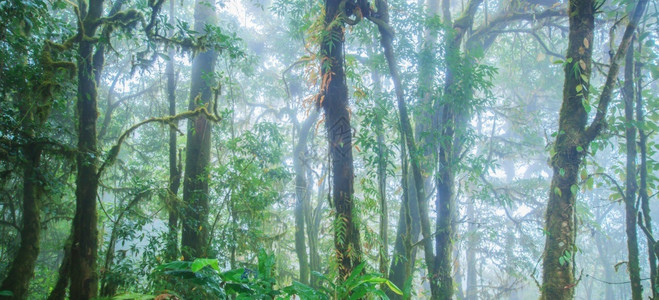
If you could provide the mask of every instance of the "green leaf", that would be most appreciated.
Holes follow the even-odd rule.
[[[218,260],[216,259],[198,258],[200,259],[195,259],[190,268],[192,272],[197,272],[207,266],[209,266],[213,269],[217,271],[220,271],[218,263]]]
[[[399,295],[403,295],[403,293],[394,283],[389,280],[386,280],[385,283],[389,288],[391,291]]]
[[[577,152],[583,152],[584,151],[583,147],[579,146],[576,147]]]
[[[575,88],[577,92],[581,92],[583,90],[583,86],[580,84],[575,87]]]
[[[562,197],[562,190],[561,192],[560,188],[556,187],[554,189],[554,193],[560,197]]]
[[[576,195],[578,191],[578,186],[576,184],[572,184],[574,185],[571,185],[570,190],[573,195]]]
[[[4,291],[0,291],[0,296],[8,296],[10,297],[14,295],[12,291],[6,290],[2,290]]]
[[[580,76],[583,81],[583,82],[587,83],[589,80],[588,76],[587,75],[582,73]]]

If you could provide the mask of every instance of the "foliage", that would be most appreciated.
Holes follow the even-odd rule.
[[[239,299],[291,299],[295,294],[303,299],[362,299],[367,296],[383,299],[389,299],[382,290],[378,289],[378,285],[384,284],[398,294],[403,295],[400,290],[388,280],[375,273],[363,274],[365,263],[360,264],[347,279],[339,284],[334,284],[332,280],[319,273],[313,274],[323,280],[323,286],[317,290],[296,281],[291,285],[277,290],[274,274],[274,256],[266,253],[262,248],[258,256],[258,265],[256,269],[242,268],[226,271],[221,270],[217,259],[197,259],[191,262],[187,261],[175,261],[158,266],[156,270],[163,275],[172,277],[192,285],[192,289],[188,285],[188,290],[178,290],[176,294],[186,295],[191,289],[196,297],[212,297],[218,299],[227,299],[232,295]]]

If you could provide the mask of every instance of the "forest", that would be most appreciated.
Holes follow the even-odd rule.
[[[659,1],[641,0],[0,0],[0,299],[465,299],[551,300],[574,299],[659,299],[659,148]]]

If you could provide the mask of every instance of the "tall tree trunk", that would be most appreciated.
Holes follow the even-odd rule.
[[[596,232],[595,237],[596,245],[598,252],[598,256],[600,263],[602,267],[604,277],[607,282],[612,282],[613,278],[611,275],[611,267],[612,265],[609,260],[608,255],[608,249],[605,248],[606,242],[602,238],[600,234]],[[612,285],[608,284],[605,286],[604,297],[605,300],[614,300],[613,290]]]
[[[573,299],[576,284],[574,257],[576,250],[575,241],[576,235],[575,209],[578,174],[582,159],[590,144],[601,132],[619,68],[619,63],[629,47],[634,30],[645,9],[648,0],[639,0],[624,34],[618,50],[613,59],[599,101],[596,114],[590,126],[586,127],[588,117],[584,105],[588,105],[591,69],[594,22],[594,12],[595,0],[569,0],[568,11],[570,27],[563,94],[563,100],[559,117],[559,128],[551,158],[553,172],[546,215],[545,229],[547,233],[543,261],[543,283],[541,291],[541,300],[558,299]]]
[[[388,232],[389,221],[387,200],[386,193],[386,178],[387,158],[384,134],[384,130],[382,120],[376,124],[376,141],[378,145],[377,182],[378,180],[378,200],[380,208],[380,226],[379,231],[381,243],[379,254],[379,271],[385,276],[387,276],[388,264],[389,257],[388,248],[389,241]]]
[[[182,217],[183,222],[181,251],[185,260],[208,256],[208,226],[209,192],[208,181],[209,173],[208,169],[210,160],[211,124],[205,115],[201,115],[188,122],[185,169],[185,175],[183,185],[183,200],[186,206],[185,213]],[[189,100],[189,109],[193,110],[200,106],[211,102],[212,94],[211,90],[217,53],[212,49],[196,54],[192,63],[190,95]],[[214,6],[214,2],[205,0],[195,0],[194,16],[195,20],[194,30],[200,33],[204,32],[206,26],[215,24],[216,14]]]
[[[483,0],[470,0],[461,15],[452,25],[452,30],[448,35],[446,42],[446,77],[444,85],[445,102],[440,106],[441,112],[441,135],[444,140],[439,143],[438,174],[436,178],[437,190],[436,205],[437,211],[435,247],[437,251],[433,276],[437,277],[438,284],[437,299],[451,299],[453,295],[452,260],[452,253],[454,229],[453,218],[456,211],[455,190],[455,179],[460,152],[462,148],[464,131],[466,130],[466,121],[471,99],[471,86],[465,86],[456,84],[458,74],[462,64],[469,64],[469,61],[464,62],[460,52],[461,44],[466,33],[472,26],[475,13]]]
[[[23,208],[20,246],[5,279],[2,283],[0,290],[13,292],[13,297],[0,297],[0,299],[27,299],[29,284],[34,274],[34,269],[39,253],[39,241],[41,230],[40,207],[40,195],[39,188],[41,180],[39,178],[39,168],[42,149],[38,146],[34,145],[28,145],[23,149],[23,153],[25,160],[23,174]],[[25,112],[30,115],[33,113]]]
[[[380,75],[376,68],[371,69],[371,77],[373,81],[373,96],[375,104],[375,117],[371,125],[373,125],[376,137],[377,161],[376,166],[377,170],[376,174],[377,180],[377,200],[380,208],[379,221],[380,246],[378,251],[379,263],[378,270],[385,276],[387,276],[389,256],[388,250],[389,238],[388,228],[389,224],[388,217],[388,207],[386,195],[386,188],[387,150],[385,143],[384,118],[385,113],[382,109],[385,100],[383,99],[381,81]],[[372,54],[372,51],[368,51]]]
[[[640,160],[639,171],[639,197],[641,201],[641,206],[643,223],[649,235],[653,235],[652,221],[650,214],[649,198],[647,182],[648,173],[647,160],[647,135],[640,125],[638,129],[639,140],[638,144]],[[648,257],[650,272],[650,285],[652,293],[652,299],[659,299],[659,291],[656,285],[658,281],[657,262],[657,257],[654,250],[654,245],[650,239],[647,239],[648,249]],[[637,92],[636,93],[636,120],[638,124],[643,124],[645,121],[642,94],[643,89],[641,71],[642,63],[636,63],[635,67]],[[641,52],[642,48],[639,40],[639,47],[638,51]]]
[[[315,123],[319,114],[318,110],[314,110],[303,123],[299,131],[298,141],[294,149],[293,158],[295,173],[295,185],[296,203],[294,212],[295,222],[295,248],[299,263],[299,281],[305,284],[309,284],[310,277],[309,258],[307,254],[307,249],[305,239],[305,209],[309,206],[311,190],[309,189],[309,185],[306,178],[307,170],[306,164],[307,160],[307,153],[308,149],[307,145],[309,134],[313,124]]]
[[[432,161],[434,138],[430,131],[436,129],[437,121],[437,113],[430,109],[433,92],[432,83],[435,77],[435,68],[433,52],[436,48],[437,36],[437,29],[431,28],[425,28],[422,48],[419,57],[419,83],[418,96],[420,100],[420,107],[426,108],[416,117],[415,132],[416,141],[423,152],[424,161]],[[421,228],[418,203],[419,203],[416,188],[408,190],[408,198],[404,198],[400,209],[396,237],[390,270],[389,279],[399,287],[403,287],[406,281],[412,277],[413,265],[416,259],[416,247],[406,248],[405,244],[417,242]],[[426,18],[431,19],[436,17],[439,13],[439,0],[430,0],[428,4],[427,14]],[[426,175],[424,179],[424,191],[430,190],[432,183],[432,176]],[[431,174],[434,167],[429,163],[422,163],[423,174]],[[404,185],[415,187],[414,176],[410,174],[402,180],[408,180]],[[388,296],[392,299],[401,299],[400,295],[389,292]],[[383,8],[378,7],[378,12]],[[429,201],[425,201],[426,206]]]
[[[632,48],[632,52],[628,50],[625,58],[624,83],[622,93],[624,102],[625,124],[626,156],[626,162],[625,203],[627,244],[628,252],[628,269],[633,300],[638,300],[642,299],[642,289],[640,275],[639,256],[637,232],[636,227],[637,214],[636,199],[637,184],[636,179],[636,128],[632,125],[635,119],[634,112],[634,53]],[[630,47],[633,47],[633,37]]]
[[[178,198],[177,196],[180,185],[181,177],[181,166],[177,154],[177,130],[173,127],[178,127],[178,121],[174,121],[173,124],[169,129],[169,174],[168,197],[168,225],[167,260],[175,260],[178,256],[178,232],[179,226]],[[175,52],[172,46],[168,52],[169,59],[166,66],[167,84],[167,96],[169,107],[169,113],[171,116],[176,115],[176,78],[174,63]],[[175,15],[174,4],[175,0],[170,0],[170,12],[169,21],[170,25],[174,26],[174,13]],[[173,28],[168,34],[173,35]]]
[[[420,156],[414,136],[414,134],[404,98],[404,92],[393,47],[394,32],[389,23],[389,18],[388,5],[386,1],[378,0],[376,3],[377,13],[378,17],[370,17],[378,26],[381,38],[381,43],[394,86],[401,128],[401,133],[409,152],[413,178],[417,199],[422,233],[423,237],[424,252],[430,275],[434,273],[430,270],[433,268],[434,255],[431,242],[429,219],[424,187],[424,181],[420,164]],[[434,282],[434,277],[430,276],[431,288],[436,285]],[[405,268],[406,271],[411,271],[411,268]],[[435,297],[435,291],[432,296]]]
[[[98,291],[98,278],[96,261],[98,245],[98,238],[96,202],[98,183],[97,164],[98,160],[96,128],[97,114],[97,91],[92,60],[93,48],[93,41],[86,37],[93,37],[100,24],[96,21],[102,16],[104,0],[91,0],[86,4],[80,0],[80,8],[88,7],[86,11],[81,11],[82,25],[78,30],[84,37],[80,39],[78,51],[78,87],[77,104],[78,126],[78,142],[76,191],[76,210],[73,222],[73,240],[71,249],[70,294],[71,299],[90,299],[96,296]]]
[[[334,229],[334,242],[341,280],[345,279],[361,261],[360,233],[354,221],[353,210],[353,187],[354,175],[352,151],[352,129],[350,123],[350,114],[348,110],[348,92],[345,75],[343,56],[344,30],[345,11],[342,11],[341,0],[325,0],[325,25],[328,33],[321,43],[321,54],[323,58],[321,69],[322,81],[321,92],[319,103],[325,111],[325,122],[328,135],[328,142],[331,161],[332,199],[335,212]]]
[[[318,241],[320,224],[321,219],[324,208],[323,209],[325,190],[324,182],[327,180],[323,180],[323,184],[319,185],[317,196],[318,202],[316,207],[312,209],[311,202],[305,208],[305,216],[307,235],[309,243],[310,269],[311,272],[321,272],[321,261],[319,251],[319,245]],[[315,288],[320,287],[320,279],[314,276],[311,276],[310,281],[311,286]],[[328,166],[323,165],[320,175],[320,181],[324,178]],[[310,169],[307,169],[307,178],[314,178]],[[308,190],[312,190],[312,182],[308,181]]]
[[[478,299],[477,281],[476,262],[476,256],[477,248],[479,243],[477,235],[477,220],[473,200],[467,206],[468,229],[467,248],[467,277],[466,300],[474,300]],[[507,237],[509,237],[513,234],[508,234]]]

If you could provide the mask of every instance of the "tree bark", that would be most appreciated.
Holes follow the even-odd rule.
[[[419,56],[419,83],[418,96],[420,100],[419,106],[425,109],[416,117],[415,132],[416,142],[423,151],[424,161],[432,161],[435,138],[431,131],[436,129],[438,114],[431,110],[432,96],[432,83],[435,77],[435,68],[433,52],[436,48],[437,36],[437,30],[432,28],[426,28],[421,52]],[[413,265],[416,259],[416,247],[410,247],[412,243],[417,241],[421,230],[418,199],[416,188],[413,188],[405,195],[400,209],[396,237],[391,263],[389,279],[399,287],[403,287],[408,279],[412,277]],[[431,19],[436,17],[439,13],[439,0],[430,0],[428,4],[428,12],[426,18]],[[424,180],[424,192],[432,188],[432,176],[422,176]],[[407,181],[402,185],[416,187],[413,174],[410,174],[402,179]],[[422,163],[423,174],[432,174],[433,167],[431,163]],[[387,293],[391,299],[403,299],[400,295],[393,293]],[[382,6],[382,8],[378,7],[378,11],[386,7]],[[426,206],[429,201],[424,201]]]
[[[29,145],[22,150],[25,157],[25,163],[23,173],[23,203],[22,226],[20,233],[21,238],[18,250],[5,279],[2,283],[0,290],[13,292],[13,297],[0,297],[0,299],[27,299],[29,285],[34,273],[35,264],[39,254],[40,245],[39,240],[41,231],[40,206],[40,196],[39,187],[41,182],[39,169],[41,154],[42,151],[39,146]]]
[[[594,22],[594,10],[595,2],[591,0],[569,0],[568,11],[570,27],[563,94],[563,100],[559,117],[559,129],[554,146],[551,162],[553,173],[545,222],[546,241],[543,259],[543,282],[541,290],[541,299],[573,299],[576,284],[574,259],[576,231],[575,212],[578,173],[582,159],[591,141],[597,137],[601,131],[609,103],[611,99],[613,85],[619,69],[619,62],[629,47],[632,35],[640,18],[644,11],[648,0],[640,0],[626,29],[617,52],[612,61],[599,101],[596,115],[590,126],[586,127],[588,117],[584,105],[588,105],[589,85],[591,69]]]
[[[82,25],[78,30],[84,37],[80,39],[78,51],[78,87],[77,104],[78,126],[78,142],[76,191],[76,210],[73,222],[73,240],[71,250],[70,295],[71,299],[90,299],[96,296],[98,292],[98,279],[96,262],[98,245],[97,213],[96,208],[98,181],[97,166],[98,158],[96,129],[97,113],[97,91],[92,60],[93,48],[93,41],[85,38],[94,36],[99,25],[97,21],[102,16],[104,0],[90,0],[88,5],[78,5],[82,8],[88,7],[87,11],[81,11],[83,20]]]
[[[476,254],[479,241],[477,234],[477,227],[476,223],[477,221],[475,209],[475,204],[472,200],[467,207],[468,228],[467,247],[466,251],[467,253],[467,275],[466,300],[474,300],[478,299],[477,275],[476,268]],[[508,234],[507,237],[509,237],[514,234]]]
[[[296,203],[294,212],[295,222],[295,248],[299,263],[299,278],[300,282],[308,285],[310,281],[310,276],[309,257],[307,254],[307,249],[305,239],[305,209],[309,206],[311,191],[308,184],[306,175],[307,173],[307,166],[306,168],[308,146],[307,146],[309,134],[313,124],[315,123],[319,114],[316,108],[303,123],[299,131],[298,141],[295,147],[293,155],[293,160],[295,172],[295,185]]]
[[[441,134],[443,141],[439,143],[438,172],[436,179],[437,190],[436,205],[437,209],[435,249],[437,250],[433,276],[437,276],[437,299],[451,299],[453,295],[452,260],[452,253],[454,229],[453,220],[456,208],[455,197],[455,179],[459,157],[462,146],[463,135],[466,128],[466,119],[471,100],[471,86],[462,86],[456,83],[456,77],[462,64],[468,64],[469,62],[463,62],[460,52],[460,46],[467,30],[472,27],[475,13],[483,0],[470,0],[459,18],[453,22],[452,31],[448,34],[446,48],[446,77],[444,85],[445,102],[439,107],[441,111]]]
[[[193,260],[194,258],[207,257],[209,194],[208,178],[209,174],[211,131],[210,121],[203,114],[188,122],[185,169],[185,176],[183,182],[183,200],[186,206],[185,213],[182,217],[182,241],[181,250],[185,260]],[[211,90],[217,53],[212,49],[196,54],[192,64],[189,110],[193,110],[200,106],[211,102],[212,94]],[[195,0],[194,16],[195,20],[194,30],[200,33],[204,33],[206,25],[215,24],[216,14],[213,3],[206,0]]]
[[[634,53],[632,48],[632,52],[628,50],[625,58],[624,83],[622,93],[624,102],[625,124],[626,158],[625,206],[627,243],[628,253],[628,270],[633,300],[638,300],[642,299],[642,290],[640,274],[639,257],[638,240],[636,227],[637,217],[636,196],[637,187],[636,176],[636,128],[632,125],[635,119],[634,114],[634,107],[635,103],[634,98]],[[630,47],[633,47],[633,37]]]
[[[177,130],[173,127],[178,127],[178,121],[175,121],[169,129],[169,171],[168,200],[168,229],[167,260],[175,260],[178,256],[178,233],[179,225],[178,198],[177,196],[180,185],[181,177],[181,171],[180,160],[177,155]],[[167,96],[169,107],[169,114],[172,116],[176,115],[176,78],[174,63],[175,52],[173,47],[168,50],[169,59],[166,66],[167,86]],[[170,11],[169,22],[171,26],[174,26],[174,16],[175,12],[174,7],[174,0],[170,0]],[[173,35],[173,28],[168,34]]]
[[[647,181],[648,174],[647,159],[647,135],[640,125],[638,129],[639,140],[638,144],[640,160],[639,171],[639,187],[638,191],[641,205],[643,223],[649,234],[653,234],[652,222],[650,212],[650,208]],[[647,239],[648,249],[648,257],[650,272],[650,283],[652,294],[652,299],[659,299],[659,291],[656,285],[658,281],[657,274],[657,257],[654,250],[654,245],[650,239]],[[636,120],[639,125],[645,122],[642,93],[643,89],[641,71],[642,63],[636,63],[635,74],[636,72],[636,85],[637,89],[636,96]],[[639,53],[642,48],[639,40]]]
[[[319,104],[324,110],[330,157],[331,162],[332,196],[333,207],[335,211],[334,232],[335,255],[338,263],[340,280],[346,279],[355,267],[361,263],[361,255],[360,234],[355,222],[353,214],[353,187],[354,175],[352,149],[352,128],[350,124],[350,114],[348,110],[348,92],[344,68],[343,53],[345,13],[342,9],[340,0],[325,0],[325,25],[327,33],[321,43],[321,54],[323,58],[321,68],[322,83]]]
[[[429,268],[429,274],[433,274],[430,269],[433,268],[434,254],[432,247],[428,212],[424,187],[424,181],[420,164],[419,153],[415,139],[414,134],[404,98],[404,92],[393,47],[393,31],[389,25],[389,20],[388,5],[386,1],[378,0],[376,3],[378,19],[374,20],[378,26],[381,38],[381,44],[383,48],[384,54],[394,86],[400,122],[401,122],[401,133],[408,148],[412,170],[419,211],[425,258]],[[433,277],[430,276],[431,288],[435,286]],[[433,297],[437,296],[433,291]],[[407,267],[406,270],[412,270]]]

